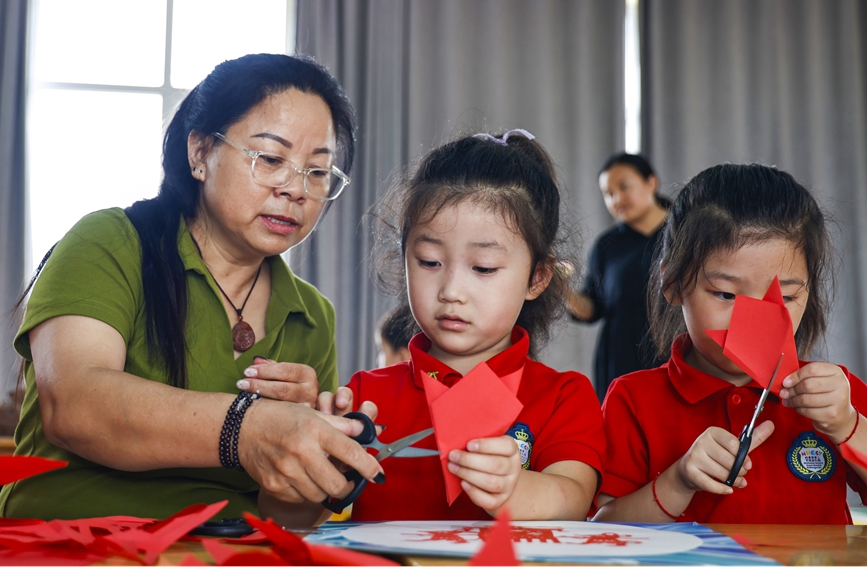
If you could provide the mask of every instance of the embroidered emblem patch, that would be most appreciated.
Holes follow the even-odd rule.
[[[794,441],[787,454],[787,463],[790,470],[796,477],[809,482],[820,482],[825,481],[832,476],[835,468],[835,459],[832,450],[822,439],[817,437],[814,432],[804,432]]]
[[[530,466],[530,458],[532,453],[534,437],[527,424],[521,422],[516,422],[505,434],[514,438],[518,446],[522,468],[528,470]]]

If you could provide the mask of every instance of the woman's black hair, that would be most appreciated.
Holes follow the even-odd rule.
[[[530,355],[534,356],[549,337],[551,322],[564,311],[568,274],[557,267],[562,257],[559,252],[562,242],[560,217],[561,195],[553,163],[547,151],[537,142],[513,130],[504,144],[490,136],[466,136],[434,149],[406,171],[381,201],[375,218],[376,268],[375,278],[382,289],[406,302],[406,281],[403,261],[409,232],[414,226],[430,222],[441,210],[469,201],[501,215],[508,225],[526,241],[532,257],[531,280],[539,263],[547,263],[553,275],[549,285],[536,299],[525,301],[516,323],[525,329],[531,337]]]
[[[177,246],[178,232],[182,216],[189,222],[196,217],[200,198],[200,183],[192,176],[187,141],[192,131],[206,138],[217,132],[223,133],[267,97],[292,89],[318,96],[329,106],[337,142],[337,165],[346,173],[350,172],[355,150],[355,113],[342,88],[326,69],[308,57],[273,54],[252,54],[221,63],[181,101],[165,133],[163,145],[163,180],[157,197],[137,202],[124,210],[140,237],[142,256],[142,272],[148,346],[151,356],[165,364],[169,385],[185,388],[187,374],[185,329],[187,310],[187,291],[185,269]],[[28,291],[38,275],[38,271],[28,286]]]
[[[723,251],[734,251],[747,244],[778,238],[787,240],[804,254],[807,267],[809,296],[803,317],[795,336],[799,357],[806,358],[827,328],[826,312],[829,305],[829,292],[833,288],[832,245],[823,213],[812,195],[789,174],[770,166],[755,164],[744,165],[724,164],[704,170],[687,183],[674,202],[663,230],[648,289],[648,300],[653,340],[660,356],[668,356],[674,338],[686,330],[681,308],[669,304],[664,295],[683,298],[693,292],[704,264],[711,255]]]
[[[616,165],[625,165],[630,167],[634,170],[647,182],[651,177],[659,178],[647,158],[640,154],[632,154],[624,152],[620,152],[611,155],[604,161],[597,174],[597,178],[609,170]],[[667,210],[671,206],[672,202],[669,198],[660,195],[658,190],[654,196],[658,205]]]

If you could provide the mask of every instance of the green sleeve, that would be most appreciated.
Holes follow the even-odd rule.
[[[64,315],[79,315],[94,318],[104,322],[116,329],[129,344],[142,303],[141,272],[141,253],[137,233],[120,208],[99,211],[85,216],[58,243],[38,278],[27,304],[23,322],[16,336],[14,345],[19,354],[27,360],[32,360],[27,332],[49,319]]]

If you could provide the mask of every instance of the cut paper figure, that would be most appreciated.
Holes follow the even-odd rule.
[[[450,388],[427,374],[421,373],[434,430],[447,490],[448,504],[452,504],[461,492],[460,479],[448,470],[448,455],[451,450],[465,450],[468,442],[473,439],[492,437],[505,434],[524,406],[516,397],[523,369],[501,378],[496,375],[486,363],[482,362]]]
[[[778,372],[779,379],[772,384],[771,392],[779,396],[783,378],[798,370],[799,366],[792,321],[784,302],[778,278],[775,277],[763,298],[759,300],[744,296],[736,296],[728,330],[705,330],[704,332],[724,348],[722,353],[765,389],[769,384],[782,352],[783,359]]]

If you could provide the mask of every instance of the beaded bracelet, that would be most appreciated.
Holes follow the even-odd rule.
[[[842,442],[838,444],[838,446],[847,443],[854,435],[858,427],[860,420],[860,414],[861,413],[856,410],[856,422],[854,427],[852,431]]]
[[[673,520],[677,520],[679,517],[672,514],[665,509],[661,503],[657,495],[656,488],[656,481],[660,475],[657,475],[652,482],[652,488],[653,498],[660,510]],[[680,518],[681,517],[685,514],[681,514]]]
[[[233,468],[244,471],[238,456],[238,442],[241,424],[245,413],[253,401],[262,397],[257,393],[240,392],[229,408],[221,432],[219,446],[219,453],[221,465],[226,468]]]

